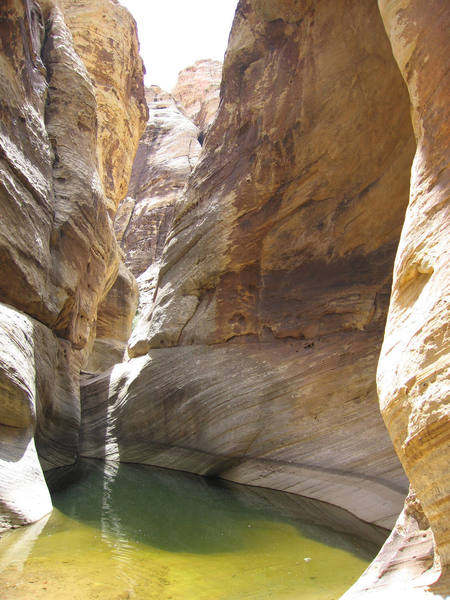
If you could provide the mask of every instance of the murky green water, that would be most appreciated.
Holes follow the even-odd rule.
[[[0,599],[5,600],[15,599],[86,600],[265,600],[336,600],[363,571],[384,540],[384,532],[360,522],[335,507],[283,493],[207,480],[191,475],[146,466],[82,461],[78,481],[53,495],[55,509],[49,518],[31,526],[3,534],[0,539]]]

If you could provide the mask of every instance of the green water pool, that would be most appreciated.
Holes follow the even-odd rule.
[[[359,521],[344,511],[323,503],[280,492],[236,485],[154,467],[83,460],[78,468],[75,480],[53,494],[55,510],[49,517],[33,525],[5,533],[0,538],[0,599],[5,600],[22,599],[79,600],[266,600],[335,600],[359,577],[384,541],[387,532]]]

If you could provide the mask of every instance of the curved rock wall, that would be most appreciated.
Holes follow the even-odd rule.
[[[367,520],[391,527],[401,509],[408,485],[379,414],[374,375],[387,311],[393,262],[408,199],[410,165],[415,151],[407,92],[391,52],[377,7],[370,1],[345,1],[345,21],[336,15],[335,1],[314,3],[243,1],[239,4],[225,60],[221,104],[185,193],[176,205],[175,218],[162,255],[155,305],[146,325],[135,330],[128,351],[135,359],[87,382],[83,392],[85,411],[82,433],[82,454],[145,462],[219,476],[241,482],[293,491],[341,505]]]
[[[450,473],[449,469],[450,409],[450,344],[449,329],[450,307],[450,204],[449,200],[450,178],[448,166],[450,157],[448,100],[450,95],[448,64],[450,14],[447,2],[437,0],[427,3],[426,11],[421,1],[413,0],[405,2],[380,0],[379,5],[395,57],[409,90],[417,148],[412,170],[410,199],[395,264],[393,288],[377,379],[382,413],[401,461],[432,528],[444,579],[448,577],[450,558]]]
[[[391,527],[401,507],[407,482],[378,413],[375,372],[386,321],[394,256],[402,228],[388,318],[378,370],[378,389],[383,417],[413,488],[392,534],[374,565],[348,595],[402,593],[423,598],[423,586],[441,574],[437,590],[448,591],[448,542],[449,252],[448,9],[444,0],[430,0],[426,10],[418,0],[378,0],[382,20],[372,0],[320,1],[240,0],[225,61],[220,108],[183,196],[180,191],[199,153],[196,127],[181,127],[182,136],[172,135],[182,120],[171,99],[155,92],[161,127],[143,139],[143,154],[135,164],[135,199],[124,201],[116,223],[123,245],[145,239],[147,220],[135,226],[138,201],[174,195],[160,244],[152,240],[132,266],[140,276],[162,251],[154,304],[146,302],[143,318],[129,345],[130,360],[98,375],[85,375],[81,452],[86,455],[155,464],[308,495],[345,507],[366,520]],[[36,520],[52,508],[41,470],[72,462],[77,455],[80,420],[79,375],[97,334],[97,349],[91,356],[92,370],[102,371],[121,356],[136,302],[135,280],[120,264],[111,218],[125,194],[133,157],[146,115],[134,23],[115,0],[5,0],[0,7],[0,266],[0,528]],[[417,145],[407,209],[411,161],[415,146],[409,115],[409,102]],[[168,156],[168,145],[180,143],[186,151]]]
[[[115,117],[98,99],[97,83],[88,58],[93,48],[83,43],[83,33],[93,25],[79,17],[74,32],[67,27],[68,15],[82,4],[46,0],[42,2],[7,0],[0,5],[0,202],[2,217],[0,225],[0,295],[4,344],[1,376],[2,402],[7,409],[1,412],[1,455],[0,482],[2,502],[0,521],[2,527],[32,521],[49,511],[50,503],[35,448],[45,469],[73,462],[78,454],[78,433],[80,422],[79,375],[95,335],[97,307],[114,283],[119,269],[120,254],[109,213],[110,209],[108,181],[99,170],[98,158],[102,144],[102,126],[108,119],[112,129]],[[116,196],[120,199],[120,188],[126,188],[132,157],[145,117],[139,98],[143,93],[135,30],[130,19],[126,25],[129,37],[120,42],[129,47],[129,60],[136,63],[133,84],[122,86],[121,91],[138,108],[120,113],[118,136],[127,128],[133,131],[132,141],[128,143],[128,167],[121,166],[124,181],[117,183]],[[116,34],[114,26],[123,9],[113,1],[97,5],[99,19],[104,15],[103,36],[112,25],[111,37]],[[109,161],[121,162],[120,152],[110,147]],[[11,370],[8,365],[22,364],[27,363],[25,370]],[[114,61],[122,67],[117,54]],[[32,506],[29,498],[37,498]]]
[[[142,132],[142,127],[148,116],[142,80],[144,72],[143,63],[139,56],[135,22],[129,12],[118,2],[111,0],[60,0],[64,13],[65,20],[73,35],[75,50],[84,62],[92,80],[98,108],[98,130],[97,147],[98,165],[108,208],[113,214],[127,193],[128,183],[136,151]]]

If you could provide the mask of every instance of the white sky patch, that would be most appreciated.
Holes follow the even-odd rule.
[[[140,45],[140,52],[146,67],[145,85],[155,84],[170,92],[176,83],[178,72],[200,59],[209,58],[222,61],[227,46],[229,33],[237,4],[237,0],[120,0],[121,4],[127,7],[137,22]]]

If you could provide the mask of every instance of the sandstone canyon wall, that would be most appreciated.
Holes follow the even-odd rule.
[[[155,85],[145,91],[149,112],[149,117],[145,131],[140,142],[133,167],[127,196],[120,205],[115,220],[115,232],[125,256],[125,262],[138,281],[140,292],[140,313],[152,297],[158,273],[158,266],[168,231],[172,222],[175,205],[180,198],[187,180],[195,165],[201,148],[197,138],[199,131],[192,121],[183,114],[172,96]]]
[[[450,220],[449,183],[450,136],[448,102],[450,95],[450,81],[448,67],[448,33],[450,25],[450,13],[447,2],[434,1],[424,5],[416,0],[403,2],[379,0],[379,6],[396,61],[408,87],[417,148],[412,168],[410,198],[395,263],[392,295],[377,375],[381,412],[412,487],[403,511],[389,539],[372,566],[344,597],[349,600],[366,596],[385,598],[407,592],[408,598],[447,597],[450,591],[449,570],[449,514],[450,494],[449,479],[450,421],[449,417],[450,379],[449,313],[450,285],[449,234]]]
[[[408,94],[391,51],[377,7],[371,2],[345,2],[346,23],[335,16],[335,2],[307,3],[240,2],[224,64],[221,103],[185,192],[176,204],[174,221],[163,250],[154,306],[141,319],[130,340],[129,355],[136,358],[86,382],[84,389],[83,455],[151,463],[304,494],[344,506],[362,518],[386,526],[394,524],[407,490],[406,480],[381,419],[376,395],[375,372],[386,318],[394,257],[408,200],[409,173],[415,145],[409,114]]]
[[[395,447],[419,501],[418,522],[422,511],[431,527],[436,548],[435,567],[443,571],[437,588],[449,592],[450,538],[450,488],[449,465],[450,437],[450,245],[450,207],[449,196],[450,126],[449,113],[450,83],[448,56],[450,13],[448,3],[438,0],[428,3],[426,8],[417,0],[405,2],[379,0],[380,8],[396,61],[408,87],[417,148],[412,169],[410,197],[394,269],[393,290],[377,376],[381,410]]]
[[[222,62],[215,60],[205,59],[197,61],[191,66],[184,69],[179,73],[177,81],[172,93],[173,97],[181,106],[186,115],[192,120],[199,129],[201,140],[203,138],[216,115],[220,99],[220,85],[222,77]]]
[[[32,521],[49,511],[51,504],[36,454],[35,441],[43,469],[73,463],[78,454],[78,433],[80,421],[79,373],[94,338],[98,304],[106,297],[118,274],[120,255],[111,220],[112,208],[125,194],[132,156],[147,115],[142,86],[142,64],[138,56],[135,26],[127,11],[114,2],[25,1],[7,0],[0,5],[0,71],[0,136],[1,202],[0,263],[1,336],[2,340],[0,438],[0,528]],[[115,73],[114,90],[123,100],[114,103],[104,99],[104,82],[94,67],[100,60],[94,55],[109,42],[108,53],[102,63]],[[101,31],[92,28],[92,10],[102,22]],[[132,132],[125,144],[129,157],[124,161],[122,138]],[[129,64],[123,64],[122,53],[129,57]],[[110,129],[106,144],[105,129]]]
[[[303,0],[240,0],[225,60],[218,113],[210,127],[218,86],[201,86],[209,62],[204,60],[182,73],[172,96],[155,87],[146,91],[151,114],[134,164],[128,196],[124,199],[131,163],[146,116],[134,23],[115,0],[47,0],[39,2],[8,0],[0,8],[0,110],[1,143],[0,306],[0,528],[35,520],[51,508],[36,450],[44,469],[72,462],[78,455],[154,464],[302,494],[331,502],[370,522],[391,528],[402,508],[409,482],[413,485],[392,534],[373,565],[345,597],[437,597],[423,588],[441,576],[435,591],[448,592],[449,369],[448,33],[449,11],[445,1],[393,0]],[[128,360],[121,362],[137,300],[137,283],[120,262],[121,251],[139,283],[141,316],[128,343]],[[79,373],[94,344],[82,386],[82,414],[80,418]],[[203,97],[196,97],[187,75],[195,79]],[[115,227],[121,250],[116,242],[111,220],[118,205]]]
[[[446,578],[448,531],[448,281],[448,86],[445,36],[448,12],[442,2],[433,3],[427,14],[417,2],[380,2],[381,13],[394,55],[408,88],[404,88],[373,4],[345,2],[346,24],[333,19],[336,3],[240,2],[225,62],[220,109],[183,199],[175,207],[175,220],[163,253],[155,303],[130,340],[129,354],[138,358],[86,383],[82,447],[85,454],[152,463],[303,493],[336,503],[371,521],[389,526],[401,506],[404,481],[378,415],[374,380],[388,304],[394,256],[405,217],[378,379],[383,416],[413,487],[390,538],[371,568],[345,597],[405,595],[409,598],[441,597],[449,588]],[[414,147],[407,93],[412,107],[412,121],[418,147],[413,167],[409,208],[406,212]],[[441,576],[432,592],[423,589]]]

